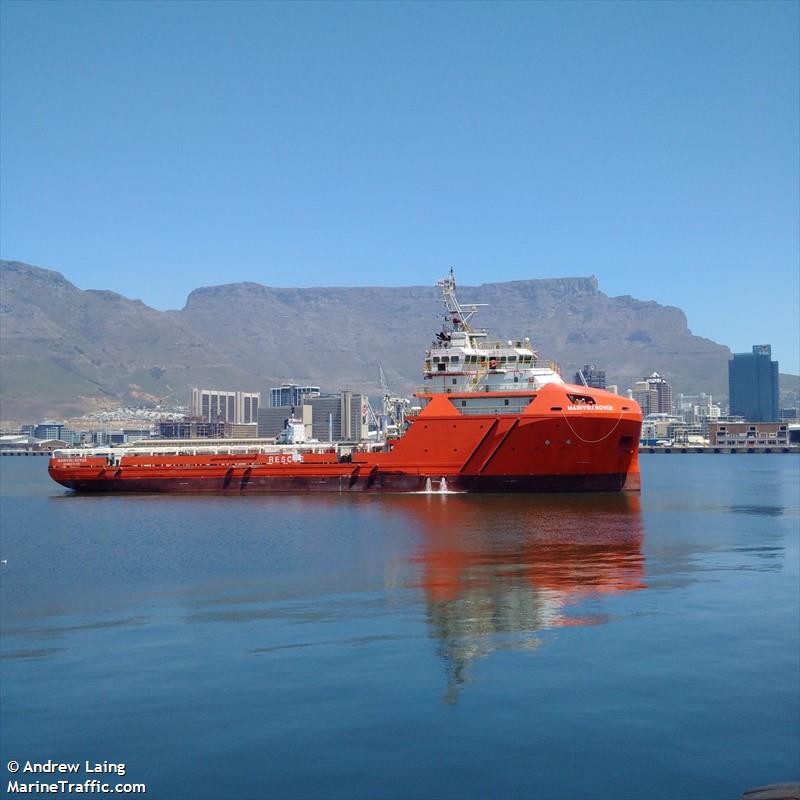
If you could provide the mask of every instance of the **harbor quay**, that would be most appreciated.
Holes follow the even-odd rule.
[[[800,445],[739,447],[703,446],[648,446],[639,448],[639,454],[743,454],[800,454]]]

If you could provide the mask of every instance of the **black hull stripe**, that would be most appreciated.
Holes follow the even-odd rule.
[[[108,493],[170,493],[241,494],[326,492],[331,493],[366,492],[425,492],[426,477],[383,473],[374,478],[362,477],[352,480],[349,476],[263,477],[229,480],[224,477],[194,478],[121,479],[70,481],[57,481],[68,488],[81,492]],[[446,479],[448,491],[482,493],[508,493],[621,491],[625,483],[626,472],[588,475],[451,476]],[[432,476],[431,488],[435,493],[440,487],[440,477]]]

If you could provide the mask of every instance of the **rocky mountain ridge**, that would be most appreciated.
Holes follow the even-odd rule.
[[[191,385],[262,391],[285,380],[316,383],[327,389],[351,387],[379,395],[378,362],[383,364],[393,390],[407,392],[420,382],[423,353],[440,324],[442,309],[435,287],[275,288],[253,283],[237,283],[194,289],[180,311],[159,311],[110,291],[80,290],[59,273],[17,262],[0,261],[0,396],[3,419],[31,419],[46,415],[67,416],[113,404],[187,403]],[[726,394],[729,348],[691,333],[682,310],[627,296],[613,298],[600,291],[595,277],[527,280],[459,287],[461,301],[489,303],[479,314],[479,323],[500,339],[529,336],[543,358],[557,360],[568,380],[583,363],[597,363],[622,390],[655,370],[666,376],[676,391]]]

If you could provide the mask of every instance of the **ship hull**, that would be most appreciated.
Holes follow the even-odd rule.
[[[433,395],[406,433],[383,452],[355,452],[342,457],[332,449],[324,452],[285,451],[247,454],[169,453],[155,449],[144,454],[135,450],[123,456],[82,457],[79,451],[50,460],[50,477],[65,487],[79,492],[221,494],[295,493],[458,492],[478,493],[519,492],[611,492],[639,490],[638,445],[642,413],[633,401],[594,389],[593,406],[574,405],[575,387],[561,384],[540,389],[522,413],[503,413],[504,395],[497,395],[498,413],[473,415],[462,413],[461,395]],[[483,401],[494,396],[485,392]]]

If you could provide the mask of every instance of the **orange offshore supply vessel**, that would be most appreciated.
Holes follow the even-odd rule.
[[[553,367],[539,364],[529,339],[504,342],[488,341],[487,332],[469,324],[479,304],[460,305],[456,297],[453,274],[438,282],[446,309],[443,327],[425,356],[423,389],[416,393],[422,409],[406,418],[397,438],[354,445],[305,441],[302,424],[290,419],[281,444],[244,446],[206,445],[149,445],[145,442],[126,448],[55,450],[48,466],[52,479],[69,488],[80,492],[182,492],[186,493],[331,492],[534,492],[639,490],[638,448],[642,415],[635,401],[600,389],[566,384]]]

